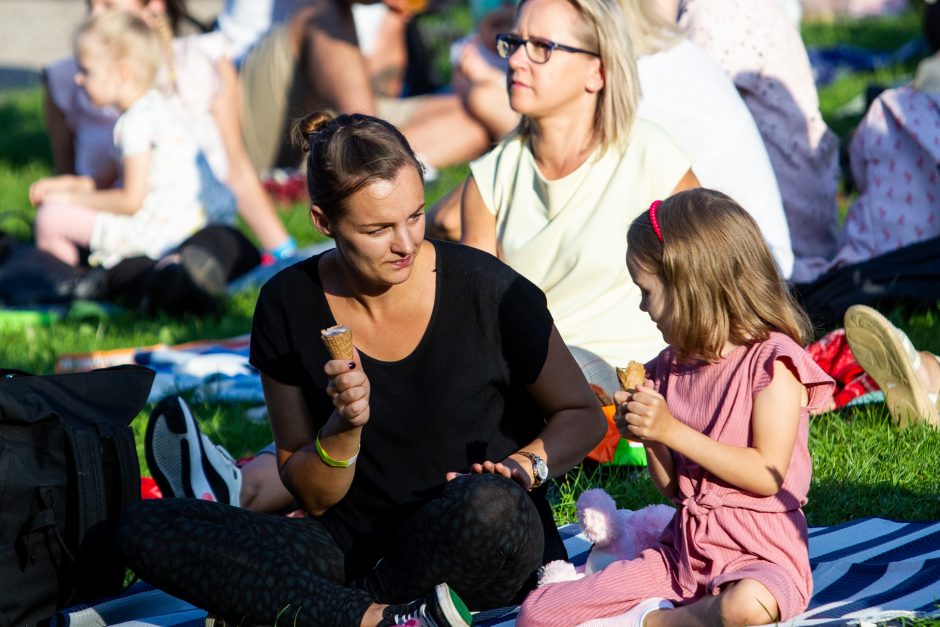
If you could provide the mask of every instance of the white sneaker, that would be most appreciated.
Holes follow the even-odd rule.
[[[225,503],[238,506],[242,478],[241,471],[230,454],[222,447],[211,442],[201,431],[188,406],[183,399],[176,395],[161,400],[150,415],[145,436],[145,455],[153,477],[164,496],[168,498],[196,498]]]

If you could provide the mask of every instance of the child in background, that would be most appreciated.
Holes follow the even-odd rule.
[[[174,38],[182,23],[198,23],[190,14],[184,0],[89,0],[89,13],[94,14],[111,9],[128,10],[139,16],[159,35],[163,50],[163,63],[154,87],[183,113],[198,144],[217,178],[226,184],[235,197],[239,215],[271,260],[292,255],[297,246],[284,228],[249,159],[242,139],[238,79],[227,38],[219,32]],[[88,175],[94,178],[98,188],[120,186],[120,163],[113,147],[113,131],[119,111],[94,106],[74,80],[78,61],[71,56],[46,66],[43,71],[46,94],[45,114],[56,174]],[[219,259],[225,265],[233,260]]]
[[[753,218],[727,195],[701,188],[678,193],[636,218],[628,231],[627,267],[642,293],[641,308],[656,322],[670,346],[646,366],[649,380],[632,394],[617,392],[618,424],[623,436],[645,443],[650,475],[657,489],[677,506],[677,513],[658,543],[632,560],[619,561],[581,580],[544,585],[526,599],[517,622],[520,626],[543,625],[752,625],[787,620],[805,610],[812,592],[805,519],[802,510],[810,484],[811,461],[808,449],[808,412],[827,403],[833,383],[802,348],[810,333],[807,317],[793,302]]]
[[[116,107],[121,113],[114,130],[115,145],[121,157],[124,187],[97,191],[91,177],[65,175],[43,178],[30,187],[30,201],[38,207],[34,231],[37,246],[72,265],[79,265],[82,249],[90,250],[89,264],[110,268],[123,259],[136,256],[161,257],[208,223],[231,223],[235,215],[235,201],[228,189],[215,178],[182,117],[153,87],[163,56],[159,36],[140,18],[130,12],[110,11],[95,15],[81,26],[76,37],[76,51],[81,66],[75,79],[97,107]]]

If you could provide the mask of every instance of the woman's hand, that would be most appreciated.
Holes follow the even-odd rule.
[[[481,463],[472,464],[468,473],[448,472],[445,480],[450,481],[465,474],[497,474],[514,481],[520,485],[523,489],[528,490],[532,482],[532,480],[519,461],[508,456],[503,462],[493,462],[488,460]]]
[[[675,427],[680,424],[670,412],[663,396],[654,390],[651,380],[647,380],[644,384],[640,385],[635,393],[631,394],[621,392],[615,393],[615,402],[617,402],[617,416],[614,421],[623,438],[639,441],[659,442],[668,445],[667,441]]]
[[[370,394],[370,383],[362,368],[358,352],[354,347],[354,357],[352,361],[338,360],[329,360],[324,367],[324,371],[330,378],[326,391],[327,395],[332,399],[337,415],[351,427],[360,427],[368,423],[370,412],[369,400]]]

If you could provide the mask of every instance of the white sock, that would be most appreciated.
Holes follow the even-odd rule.
[[[580,624],[578,627],[643,627],[644,620],[649,613],[663,609],[671,609],[675,606],[666,599],[655,597],[643,600],[631,609],[622,614],[608,617],[593,619]]]

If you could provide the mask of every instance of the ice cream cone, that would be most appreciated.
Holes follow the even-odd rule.
[[[347,360],[353,360],[353,346],[351,330],[342,325],[335,325],[327,329],[321,330],[321,338],[330,354],[332,359]]]
[[[632,393],[636,391],[637,386],[643,383],[646,377],[645,368],[643,364],[635,361],[630,361],[626,368],[615,368],[622,390]]]

